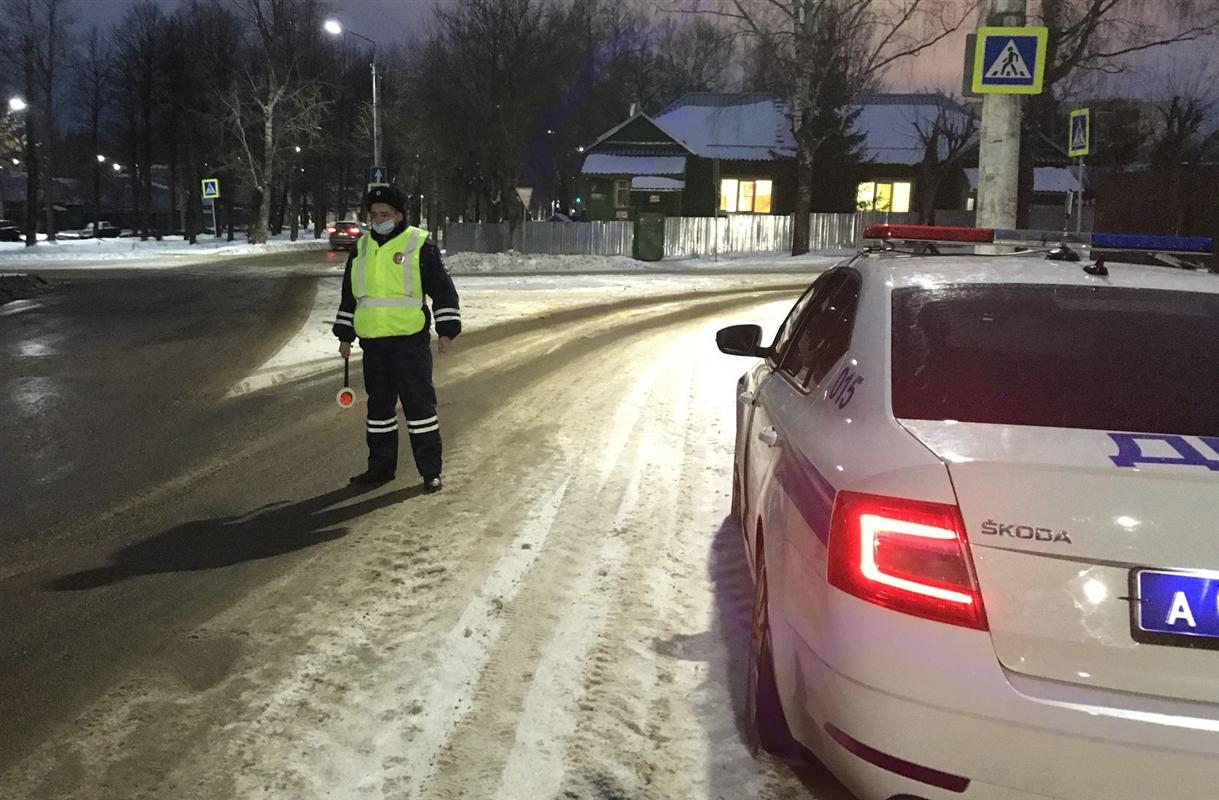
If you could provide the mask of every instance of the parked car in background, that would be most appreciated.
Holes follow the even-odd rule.
[[[0,242],[17,242],[22,240],[22,232],[20,227],[16,222],[0,219]]]
[[[120,232],[120,228],[108,221],[98,221],[96,231],[94,228],[94,223],[91,222],[79,231],[80,238],[115,238],[119,236]]]
[[[363,228],[358,221],[351,220],[332,223],[326,225],[325,230],[329,237],[331,249],[351,248],[363,234]]]

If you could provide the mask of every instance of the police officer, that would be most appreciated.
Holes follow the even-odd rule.
[[[457,292],[427,231],[408,225],[405,218],[406,198],[396,186],[376,186],[369,191],[363,202],[369,213],[370,233],[360,237],[347,261],[342,288],[342,297],[333,332],[340,341],[339,354],[349,358],[352,343],[358,336],[363,354],[364,385],[368,398],[366,436],[369,453],[367,470],[351,479],[355,484],[378,484],[394,479],[398,460],[399,429],[396,407],[400,399],[414,457],[426,494],[442,489],[442,446],[432,375],[430,325],[435,322],[439,353],[444,353],[462,329]],[[432,310],[425,301],[424,295],[432,298]]]

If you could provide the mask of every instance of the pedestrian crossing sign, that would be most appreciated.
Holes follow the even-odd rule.
[[[1071,111],[1069,130],[1069,156],[1073,158],[1081,158],[1090,155],[1090,109],[1083,108]]]
[[[220,183],[218,178],[205,178],[201,180],[202,195],[202,199],[207,200],[220,199]]]
[[[982,94],[1039,94],[1043,92],[1048,29],[1044,27],[984,27],[978,29],[972,91]]]

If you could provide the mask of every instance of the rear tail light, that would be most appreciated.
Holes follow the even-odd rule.
[[[332,225],[333,224],[329,224],[325,226],[325,230],[328,234],[332,234],[336,232],[336,226]]]
[[[833,586],[869,602],[904,613],[936,621],[981,630],[988,630],[982,599],[970,556],[964,525],[957,506],[850,492],[841,492],[836,496],[829,541],[828,580]]]
[[[361,230],[359,226],[350,226],[348,230],[348,234],[355,235],[360,234]]]

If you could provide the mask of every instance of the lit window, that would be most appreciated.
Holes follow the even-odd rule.
[[[773,180],[749,180],[733,178],[726,178],[721,180],[720,210],[729,213],[748,213],[769,214],[772,210]]]
[[[756,186],[754,212],[761,214],[769,214],[772,210],[772,195],[773,183],[769,180],[758,180]]]
[[[754,208],[755,181],[741,181],[739,187],[739,195],[738,210],[742,212],[752,212]]]
[[[721,183],[721,195],[720,210],[730,213],[736,213],[738,209],[738,188],[740,182],[736,179],[723,179]]]
[[[630,180],[616,180],[614,186],[614,204],[615,208],[626,208],[630,206],[630,190],[631,184]]]
[[[875,211],[901,213],[909,212],[912,189],[912,184],[908,182],[862,182],[858,185],[857,194],[857,209],[863,211]]]
[[[910,209],[910,204],[912,184],[905,182],[901,182],[893,184],[892,203],[893,211],[899,213],[907,213]]]

